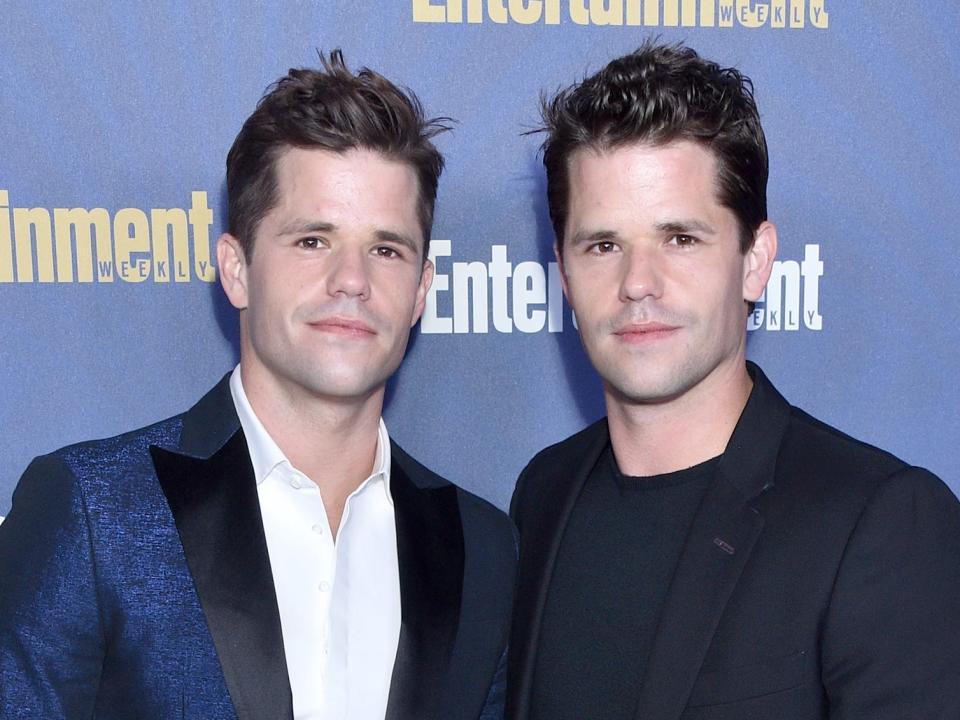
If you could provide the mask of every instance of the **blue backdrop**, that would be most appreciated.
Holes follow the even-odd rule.
[[[356,1],[84,3],[6,1],[0,33],[0,354],[0,515],[6,514],[17,479],[32,456],[81,439],[114,434],[184,410],[236,362],[236,319],[215,281],[211,248],[225,221],[223,163],[232,140],[267,85],[292,66],[316,65],[316,48],[343,47],[349,65],[369,65],[418,92],[430,113],[458,118],[457,130],[438,141],[448,160],[439,195],[433,250],[439,273],[426,319],[389,391],[386,415],[391,435],[428,466],[505,507],[518,472],[535,451],[566,436],[602,414],[599,383],[586,361],[556,284],[537,138],[521,134],[535,124],[538,92],[563,86],[654,35],[687,42],[706,55],[752,76],[771,152],[770,215],[781,231],[780,265],[752,324],[749,352],[793,403],[850,433],[933,470],[960,493],[960,422],[957,225],[960,214],[960,54],[956,42],[960,5],[826,0],[450,0]]]

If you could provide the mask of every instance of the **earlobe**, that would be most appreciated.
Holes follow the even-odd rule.
[[[743,294],[744,300],[750,302],[756,302],[763,293],[772,271],[772,267],[777,251],[777,232],[775,226],[769,222],[763,222],[756,230],[753,246],[748,250],[744,257]]]
[[[414,309],[409,326],[412,328],[420,318],[425,308],[425,301],[432,283],[434,276],[434,265],[429,259],[425,259],[423,265],[420,280],[416,294],[416,299]]]
[[[232,305],[239,310],[246,309],[248,302],[247,279],[246,271],[247,267],[244,252],[238,239],[228,233],[223,233],[217,241],[217,259],[220,272],[221,283],[228,298]]]

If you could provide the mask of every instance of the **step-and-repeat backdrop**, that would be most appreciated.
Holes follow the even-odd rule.
[[[960,51],[956,42],[960,5],[883,0],[319,0],[220,3],[159,0],[148,3],[15,0],[3,3],[0,47],[0,515],[7,514],[15,484],[32,456],[84,439],[114,434],[184,410],[237,362],[236,316],[221,295],[213,248],[225,220],[223,166],[228,147],[266,86],[293,66],[316,65],[317,49],[343,48],[350,66],[368,65],[418,92],[430,114],[456,117],[456,131],[438,139],[448,165],[441,183],[432,254],[438,270],[425,318],[388,393],[386,416],[391,435],[428,466],[501,505],[507,505],[517,473],[535,451],[566,436],[603,414],[599,383],[586,360],[559,289],[536,137],[523,134],[537,123],[537,96],[581,77],[652,36],[686,41],[704,55],[740,69],[753,78],[771,153],[770,215],[780,228],[781,253],[764,301],[751,318],[749,352],[793,403],[847,432],[933,470],[960,493],[960,281],[957,258],[960,245]]]

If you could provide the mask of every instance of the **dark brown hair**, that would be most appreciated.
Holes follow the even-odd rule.
[[[734,70],[703,59],[691,48],[681,45],[659,45],[647,40],[637,51],[616,59],[592,76],[559,92],[551,99],[541,98],[542,130],[548,134],[542,149],[547,178],[548,205],[558,247],[562,250],[569,197],[568,165],[571,155],[578,149],[606,150],[633,143],[665,144],[680,138],[702,143],[714,153],[717,163],[717,199],[736,215],[740,228],[740,250],[745,253],[752,245],[756,228],[767,219],[766,190],[768,175],[767,147],[749,78]]]
[[[439,177],[444,165],[443,157],[430,140],[440,132],[449,129],[448,118],[426,119],[421,103],[412,91],[398,87],[374,71],[364,68],[355,75],[346,67],[341,50],[336,49],[327,57],[320,53],[321,70],[292,69],[269,89],[239,132],[227,156],[228,231],[240,241],[248,263],[252,258],[255,232],[260,222],[277,201],[276,161],[288,147],[317,148],[337,153],[358,149],[377,151],[390,160],[409,164],[415,171],[418,181],[417,211],[424,238],[424,258],[428,250]]]

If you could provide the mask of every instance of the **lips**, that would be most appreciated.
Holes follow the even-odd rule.
[[[626,342],[631,343],[637,343],[650,342],[666,338],[671,335],[679,329],[678,327],[662,323],[654,322],[647,323],[631,323],[618,328],[614,333],[617,337]]]
[[[310,327],[319,331],[346,337],[365,338],[373,337],[376,333],[371,326],[359,319],[353,318],[334,316],[315,321],[309,323]]]

